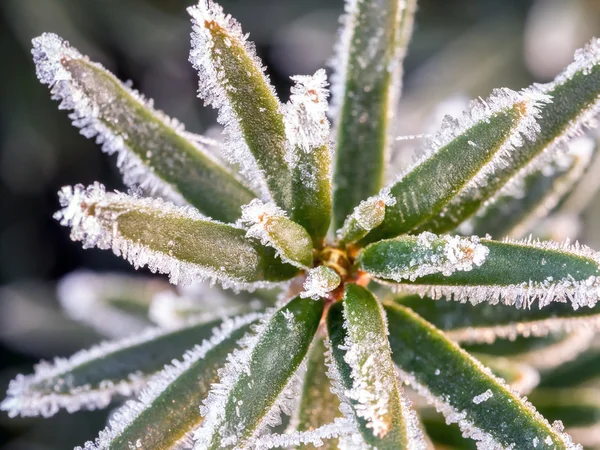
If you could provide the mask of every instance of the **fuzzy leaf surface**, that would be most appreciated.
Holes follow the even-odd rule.
[[[477,244],[486,248],[488,252],[484,262],[468,271],[456,271],[447,276],[441,273],[422,276],[415,280],[413,284],[403,284],[404,289],[435,298],[446,297],[475,304],[486,301],[514,305],[518,308],[529,308],[536,299],[542,307],[553,301],[565,302],[569,301],[574,308],[594,306],[600,298],[599,280],[600,270],[600,259],[597,253],[583,246],[534,241],[509,241],[499,242],[483,239]],[[391,263],[384,256],[393,257],[393,251],[376,253],[377,245],[383,245],[392,249],[402,246],[393,239],[374,244],[365,250],[372,258],[367,266],[361,259],[361,266],[375,274],[382,273]]]
[[[6,398],[0,407],[12,416],[51,416],[63,408],[70,412],[82,409],[96,409],[108,406],[112,398],[120,396],[129,396],[137,393],[144,387],[150,376],[160,371],[164,365],[179,356],[199,342],[211,336],[213,328],[219,324],[221,320],[204,323],[191,323],[186,326],[172,330],[150,329],[138,335],[117,341],[107,342],[75,354],[68,359],[58,358],[52,363],[42,363],[37,366],[34,374],[26,376],[21,375],[11,382]]]
[[[562,430],[555,429],[528,403],[510,390],[504,383],[450,340],[440,331],[407,308],[397,305],[387,304],[386,309],[390,330],[390,342],[393,358],[401,373],[401,377],[445,415],[448,421],[458,423],[464,435],[481,442],[482,448],[506,448],[512,445],[516,448],[537,448],[542,450],[578,448]]]
[[[268,415],[277,404],[278,398],[287,387],[308,352],[309,347],[318,328],[324,306],[322,300],[314,301],[297,297],[275,313],[252,342],[247,350],[248,354],[233,367],[225,366],[222,376],[231,376],[231,385],[220,381],[222,388],[213,389],[200,411],[204,411],[205,421],[196,434],[196,449],[238,448],[246,446],[259,430],[270,422]]]
[[[330,308],[328,316],[328,330],[331,343],[331,363],[337,390],[342,403],[356,421],[361,435],[368,448],[389,449],[412,449],[425,448],[424,442],[416,415],[411,409],[394,368],[387,336],[387,325],[382,308],[377,299],[369,291],[355,284],[348,284],[345,289],[343,302],[335,304]]]
[[[241,206],[253,198],[254,194],[242,184],[204,149],[186,137],[182,126],[155,109],[139,94],[126,86],[100,65],[90,61],[56,35],[45,34],[33,41],[34,47],[33,52],[39,78],[41,82],[50,86],[54,98],[61,100],[61,109],[73,109],[74,124],[82,129],[82,134],[87,137],[96,137],[107,153],[119,153],[118,164],[124,175],[126,185],[139,184],[152,194],[157,193],[175,201],[192,204],[203,213],[218,220],[233,222],[239,218]]]
[[[54,216],[63,224],[71,227],[71,239],[83,242],[84,247],[97,247],[103,249],[112,249],[115,254],[121,255],[137,268],[148,265],[151,270],[169,274],[173,283],[187,283],[204,279],[216,279],[227,287],[253,285],[261,286],[268,282],[282,281],[293,277],[298,270],[276,258],[274,250],[246,237],[246,230],[206,219],[191,209],[177,207],[157,199],[142,199],[118,193],[106,193],[103,186],[96,184],[86,189],[79,185],[74,188],[63,188],[61,195],[61,204],[65,207]]]
[[[333,92],[337,102],[337,143],[334,182],[334,225],[336,229],[342,226],[346,218],[361,201],[378,192],[383,183],[386,155],[389,144],[389,130],[399,89],[403,58],[412,27],[413,8],[409,8],[404,0],[359,0],[346,2],[346,11],[337,47],[336,78]]]

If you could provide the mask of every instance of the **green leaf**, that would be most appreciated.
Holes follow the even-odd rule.
[[[210,337],[215,326],[219,325],[221,320],[207,322],[192,322],[181,328],[166,330],[151,328],[142,333],[116,341],[106,342],[74,354],[68,359],[56,358],[53,363],[41,363],[36,366],[34,374],[25,376],[21,375],[11,382],[6,398],[1,405],[1,409],[8,412],[10,416],[52,416],[62,409],[72,412],[82,409],[92,410],[107,407],[115,396],[130,396],[137,393],[144,387],[150,376],[158,372],[175,357],[179,356],[199,342]]]
[[[304,298],[314,298],[312,299],[325,298],[332,291],[336,289],[341,283],[341,277],[334,269],[326,266],[318,266],[309,270],[306,278],[303,284],[304,290],[300,295]]]
[[[325,356],[326,348],[324,338],[319,336],[313,343],[307,358],[307,368],[304,377],[302,392],[298,408],[297,431],[311,431],[332,422],[341,415],[339,409],[340,404],[336,395],[331,392],[331,384],[327,374]],[[334,450],[338,448],[338,439],[331,439],[326,441],[324,446],[319,448]],[[300,449],[315,449],[313,444],[299,446]]]
[[[264,325],[257,335],[247,341],[244,350],[234,355],[220,373],[220,380],[204,402],[201,411],[206,418],[196,434],[196,447],[205,449],[228,448],[248,448],[266,426],[278,424],[280,406],[286,409],[286,390],[296,384],[295,374],[307,353],[312,340],[318,328],[324,306],[322,301],[305,300],[297,297],[273,315]]]
[[[337,142],[334,181],[334,225],[336,229],[342,226],[345,219],[359,202],[377,193],[382,186],[387,152],[390,142],[389,129],[400,88],[403,59],[411,32],[414,10],[414,0],[408,5],[403,0],[360,0],[346,2],[346,14],[343,19],[343,27],[337,47],[336,77],[333,90],[336,102],[337,128]]]
[[[478,343],[491,343],[498,339],[506,339],[513,340],[520,336],[527,337],[531,336],[542,337],[551,333],[563,331],[570,332],[583,327],[594,329],[600,328],[600,304],[592,307],[582,307],[575,310],[570,304],[554,302],[541,308],[534,305],[529,309],[518,309],[513,306],[498,304],[481,303],[476,305],[465,303],[449,301],[444,297],[438,300],[416,295],[411,295],[395,299],[398,303],[410,308],[426,320],[444,331],[448,337],[457,342]]]
[[[107,428],[102,431],[94,443],[90,442],[85,445],[86,450],[129,450],[133,447],[156,450],[168,450],[191,446],[193,432],[202,423],[202,418],[198,410],[198,406],[208,393],[212,384],[218,380],[218,369],[227,361],[227,355],[234,351],[240,340],[258,320],[259,315],[252,314],[247,316],[225,321],[220,328],[215,328],[212,333],[197,340],[200,344],[194,346],[184,354],[181,360],[175,360],[150,380],[138,400],[128,402],[114,413]]]
[[[440,273],[444,276],[448,276],[457,271],[470,271],[475,267],[483,264],[489,251],[484,245],[480,244],[479,238],[463,238],[456,236],[437,236],[431,233],[426,232],[416,236],[410,236],[406,235],[396,238],[373,243],[360,251],[356,258],[356,264],[358,268],[380,279],[401,282],[405,280],[414,280],[425,275]]]
[[[312,237],[315,247],[320,248],[330,225],[332,204],[331,193],[332,187],[331,172],[330,126],[326,116],[328,91],[325,72],[322,68],[312,76],[295,76],[291,79],[296,83],[292,88],[290,100],[284,107],[284,117],[288,142],[287,160],[292,168],[292,210],[290,216],[293,220],[304,227]]]
[[[556,159],[539,170],[527,175],[520,182],[515,181],[513,189],[505,191],[490,201],[489,206],[482,208],[476,216],[461,225],[459,229],[462,233],[483,236],[488,234],[497,238],[508,236],[514,239],[522,239],[534,231],[535,225],[562,202],[581,179],[592,160],[593,149],[587,146],[573,148],[567,155],[560,154]]]
[[[149,102],[138,93],[123,84],[99,64],[91,62],[59,37],[53,34],[45,34],[33,40],[33,51],[38,77],[41,82],[50,86],[54,98],[61,100],[61,109],[72,109],[74,124],[82,129],[81,133],[88,138],[95,137],[107,154],[118,153],[118,164],[128,185],[140,185],[151,193],[162,195],[179,203],[190,203],[204,213],[218,220],[233,222],[240,217],[240,207],[254,198],[254,194],[242,184],[201,146],[187,138],[182,126],[159,111],[154,110]]]
[[[548,99],[544,96],[528,92],[519,93],[505,89],[496,89],[487,100],[474,101],[460,119],[446,119],[440,132],[426,143],[423,156],[388,188],[396,203],[387,208],[383,223],[368,234],[363,240],[364,244],[396,236],[414,230],[428,220],[438,215],[459,191],[466,187],[480,189],[492,179],[496,167],[503,164],[525,137],[532,139],[538,129],[536,122],[539,104]]]
[[[490,448],[515,448],[548,450],[577,448],[562,431],[553,427],[526,401],[513,392],[500,380],[467,353],[445,337],[443,332],[437,329],[409,309],[396,304],[387,304],[385,308],[389,322],[390,334],[389,338],[394,361],[398,367],[402,378],[445,415],[448,422],[457,422],[464,436],[480,441],[481,445]]]
[[[68,316],[89,326],[105,336],[111,338],[117,338],[135,334],[142,331],[152,324],[148,317],[151,302],[154,296],[162,292],[172,291],[166,281],[139,276],[131,276],[114,273],[108,273],[98,274],[86,271],[77,271],[64,276],[57,285],[57,296],[62,307]]]
[[[384,220],[387,206],[393,205],[396,201],[387,190],[382,190],[379,195],[371,197],[367,200],[363,200],[346,219],[342,228],[337,231],[337,237],[340,243],[344,245],[350,244],[360,240],[364,237],[373,229],[379,226]]]
[[[536,388],[540,380],[540,374],[536,369],[529,365],[518,361],[514,361],[508,358],[475,353],[469,352],[473,357],[479,361],[486,367],[490,369],[494,375],[502,379],[515,391],[522,395],[527,395]]]
[[[483,239],[476,245],[487,250],[485,261],[478,265],[473,264],[470,271],[455,271],[448,275],[436,273],[405,282],[401,286],[403,290],[438,299],[443,296],[464,302],[468,300],[472,303],[489,302],[493,304],[500,302],[520,308],[529,308],[537,299],[541,308],[553,301],[570,302],[573,308],[593,307],[600,298],[600,255],[585,246],[528,240],[499,242]],[[406,243],[411,237],[383,241],[370,245],[358,257],[358,267],[384,280],[399,279],[402,274],[397,268],[403,269],[410,257]]]
[[[567,142],[573,137],[578,135],[584,128],[595,126],[594,119],[598,112],[598,103],[600,95],[600,45],[595,38],[583,48],[576,52],[575,61],[551,83],[543,85],[535,85],[528,90],[551,96],[553,101],[543,105],[541,109],[541,118],[538,122],[541,130],[533,141],[527,142],[512,153],[506,165],[496,167],[487,184],[476,189],[467,189],[460,193],[444,208],[443,213],[422,227],[437,233],[451,231],[466,219],[472,216],[490,199],[505,189],[511,189],[514,181],[522,179],[524,175],[535,171],[548,162],[548,158],[553,156]]]
[[[224,14],[221,6],[214,3],[201,1],[196,6],[187,8],[193,22],[191,61],[199,74],[199,95],[208,104],[219,109],[219,122],[224,125],[228,138],[225,147],[231,160],[239,164],[248,178],[270,194],[277,205],[287,211],[291,212],[291,172],[286,160],[286,136],[281,106],[257,56],[253,45],[248,42],[238,22],[230,16]]]
[[[256,199],[242,208],[242,222],[250,227],[247,232],[246,236],[258,239],[265,245],[274,248],[283,261],[301,268],[307,268],[313,266],[313,241],[307,231],[300,225],[287,218],[285,212],[273,204],[266,204]]]
[[[343,303],[336,303],[330,307],[327,322],[329,337],[331,344],[331,361],[330,369],[335,391],[340,398],[346,416],[355,420],[365,446],[380,449],[409,449],[424,442],[416,414],[410,409],[410,403],[406,398],[394,368],[387,336],[388,331],[385,317],[381,306],[376,298],[369,291],[355,284],[348,284],[345,288]],[[358,438],[352,437],[353,443]]]
[[[288,279],[295,275],[298,269],[284,263],[276,257],[273,250],[245,237],[245,230],[204,218],[192,209],[179,208],[157,199],[138,198],[118,193],[106,193],[104,187],[97,183],[86,189],[80,185],[63,188],[60,194],[63,207],[55,216],[64,225],[71,226],[71,239],[82,241],[85,248],[96,246],[103,249],[112,249],[115,254],[123,256],[137,268],[148,265],[151,270],[169,274],[172,283],[176,284],[209,279],[217,280],[227,287],[259,286]]]

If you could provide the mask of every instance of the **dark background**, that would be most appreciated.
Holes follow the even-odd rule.
[[[82,267],[102,271],[111,270],[132,272],[129,266],[108,252],[85,250],[68,239],[68,231],[51,218],[58,207],[56,193],[62,185],[100,181],[110,189],[124,189],[113,158],[101,153],[96,144],[83,138],[49,96],[48,89],[37,82],[29,53],[31,39],[45,31],[55,32],[105,66],[155,100],[157,107],[185,122],[189,131],[204,132],[214,123],[216,115],[196,98],[196,74],[188,62],[190,24],[185,9],[192,0],[0,0],[0,287],[0,336],[0,397],[15,371],[29,372],[34,361],[57,354],[66,355],[98,338],[60,316],[56,310],[51,288],[53,282],[68,272]],[[421,0],[417,21],[417,26],[407,62],[406,100],[399,129],[404,133],[424,131],[420,121],[434,110],[436,103],[457,92],[468,96],[487,95],[493,86],[524,87],[533,80],[546,81],[571,59],[573,50],[599,32],[599,9],[597,1],[529,0]],[[222,5],[239,20],[255,42],[281,97],[286,101],[290,75],[313,72],[327,63],[335,37],[343,0],[223,0]],[[69,448],[95,436],[104,423],[107,413],[80,413],[76,416],[61,414],[50,420],[10,420],[0,415],[0,449],[50,449]],[[586,237],[591,242],[599,242],[591,228]]]

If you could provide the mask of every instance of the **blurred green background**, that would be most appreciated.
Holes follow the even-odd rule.
[[[85,250],[68,239],[68,231],[51,218],[58,207],[56,193],[62,185],[100,181],[110,189],[124,189],[113,158],[102,154],[96,144],[83,138],[49,96],[47,88],[37,82],[29,53],[31,39],[45,31],[55,32],[155,100],[156,106],[183,121],[191,132],[213,133],[216,114],[196,98],[196,75],[188,61],[190,24],[185,9],[192,0],[0,0],[0,390],[3,394],[8,381],[17,371],[30,372],[33,362],[56,355],[66,355],[99,339],[60,315],[51,291],[52,283],[66,273],[79,268],[131,272],[131,267],[108,252]],[[405,94],[398,119],[397,134],[411,134],[431,131],[430,124],[439,122],[441,113],[466,98],[488,95],[492,87],[503,86],[518,89],[534,81],[548,81],[572,60],[573,50],[600,33],[600,0],[421,0],[406,70]],[[283,100],[287,99],[290,75],[311,73],[327,64],[336,35],[338,18],[343,8],[343,0],[222,0],[223,7],[241,22],[256,45]],[[106,412],[71,415],[62,413],[50,420],[8,420],[5,414],[0,414],[0,449],[67,449],[94,437],[106,420]],[[599,207],[593,205],[581,236],[584,242],[599,248],[600,232],[593,225]],[[416,143],[410,141],[402,147],[414,147]]]

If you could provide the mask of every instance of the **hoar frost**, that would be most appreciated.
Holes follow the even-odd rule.
[[[304,298],[314,298],[312,299],[326,298],[328,294],[339,286],[341,282],[341,279],[337,273],[331,268],[324,266],[319,266],[309,270],[307,277],[303,284],[304,290],[300,295]]]

